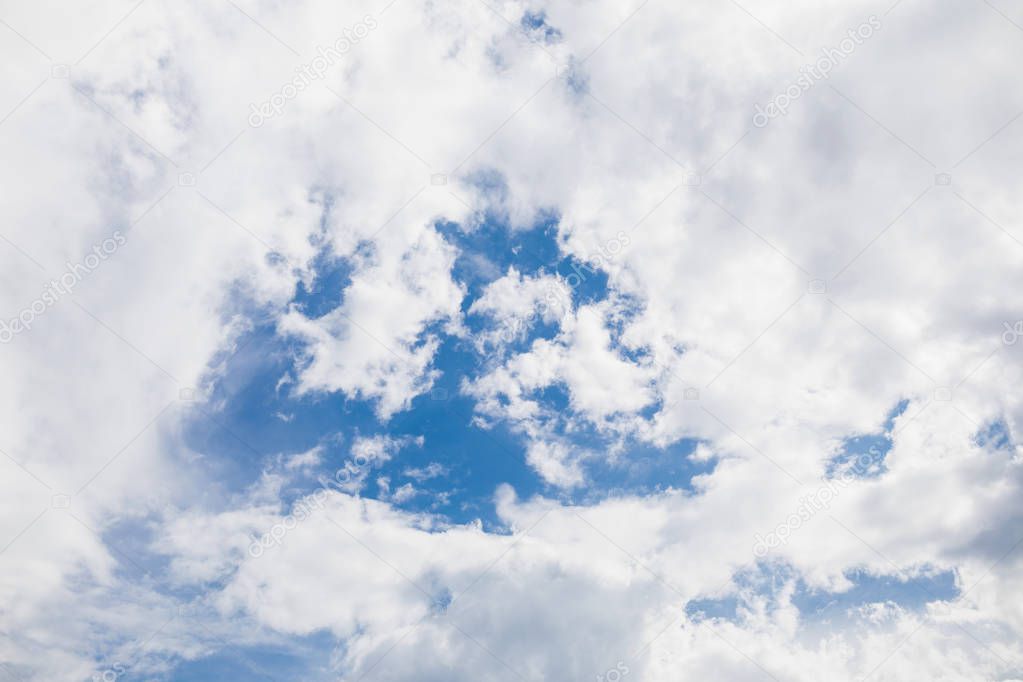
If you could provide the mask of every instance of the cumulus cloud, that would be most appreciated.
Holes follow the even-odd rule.
[[[2,59],[0,301],[3,434],[0,521],[1,666],[17,679],[85,679],[126,663],[129,679],[173,679],[180,667],[232,651],[286,651],[304,665],[293,679],[573,679],[627,672],[636,679],[1018,679],[1022,665],[1019,348],[1011,332],[1023,315],[1013,295],[1023,284],[1023,206],[1014,183],[1021,145],[1018,11],[994,4],[744,3],[417,2],[333,4],[96,2],[87,8],[5,7]],[[383,431],[440,381],[443,354],[467,339],[480,361],[456,380],[478,426],[509,429],[544,493],[522,500],[508,485],[497,488],[486,525],[415,510],[424,485],[444,470],[398,463],[403,446],[434,444],[408,432],[360,436],[342,455],[350,486],[301,487],[334,464],[328,443],[311,448],[302,409],[340,396],[346,407],[364,402]],[[586,298],[554,268],[492,265],[506,254],[488,253],[483,284],[465,281],[460,244],[490,223],[521,234],[543,219],[555,222],[557,258],[598,265],[607,286]],[[278,419],[301,444],[269,464],[254,433],[230,427],[253,380],[280,358],[245,347],[257,328],[278,342],[292,368],[274,392],[295,402]],[[683,480],[673,473],[655,494],[604,488],[589,467],[689,441],[708,470]],[[880,28],[766,126],[754,125],[754,112],[872,16]],[[249,103],[265,102],[368,15],[376,25],[275,116],[252,128]],[[827,479],[839,443],[878,432],[888,440],[879,472],[837,485]],[[41,313],[32,304],[116,231],[125,242]],[[862,598],[825,619],[808,603],[854,597],[865,576],[899,586],[889,598]],[[288,532],[256,557],[250,543],[279,525]],[[313,310],[297,299],[315,283],[327,303]],[[784,527],[785,541],[760,553],[757,539]],[[338,409],[329,428],[350,427],[351,412]],[[236,449],[194,434],[198,422]],[[797,514],[831,485],[828,504]],[[331,279],[323,263],[343,264],[347,276]],[[562,305],[543,307],[554,288]]]
[[[307,344],[308,362],[300,372],[298,392],[321,391],[343,391],[355,398],[378,400],[378,414],[384,418],[407,407],[413,397],[429,390],[436,375],[430,366],[438,345],[437,336],[428,328],[434,323],[458,324],[462,292],[450,277],[453,253],[436,231],[425,231],[406,252],[389,251],[387,260],[362,267],[341,295],[343,299],[338,307],[321,318],[311,319],[294,309],[280,319],[280,332],[297,336]]]

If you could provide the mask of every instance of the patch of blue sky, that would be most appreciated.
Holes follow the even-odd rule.
[[[620,296],[618,300],[618,309],[614,318],[609,321],[608,327],[611,334],[611,348],[623,358],[630,362],[641,364],[651,358],[649,349],[643,346],[629,347],[622,343],[622,336],[629,323],[643,311],[642,304],[637,298],[629,296]]]
[[[645,495],[674,490],[693,491],[692,478],[711,472],[717,462],[690,459],[700,442],[694,439],[682,439],[662,448],[611,432],[604,432],[589,423],[571,418],[554,423],[551,433],[565,439],[580,450],[591,452],[597,455],[581,461],[588,482],[581,488],[564,491],[557,495],[564,502],[575,504],[591,504],[609,497],[625,495]],[[534,397],[553,415],[572,415],[570,396],[564,386],[554,385],[537,392]],[[621,452],[620,456],[607,456],[612,449]]]
[[[243,646],[227,644],[209,656],[189,661],[180,661],[174,668],[171,679],[180,682],[234,682],[240,679],[257,681],[292,682],[324,682],[338,679],[340,671],[331,669],[336,664],[335,639],[329,632],[321,631],[304,637],[292,637],[278,645],[266,644]],[[122,678],[127,682],[150,680],[152,676],[134,676],[129,663]]]
[[[1009,450],[1014,449],[1014,446],[1009,428],[1004,420],[996,420],[987,424],[980,428],[974,436],[974,442],[980,447],[988,448],[994,450]]]
[[[510,483],[523,498],[542,493],[577,503],[613,494],[636,494],[688,487],[693,476],[710,470],[710,465],[688,459],[697,443],[686,440],[661,449],[598,430],[580,420],[561,420],[554,432],[582,450],[599,454],[582,462],[590,485],[562,494],[546,485],[526,461],[526,439],[509,424],[498,422],[486,428],[474,423],[474,401],[459,391],[464,378],[477,376],[485,364],[471,340],[445,334],[441,323],[430,327],[441,341],[432,367],[440,372],[431,391],[413,399],[409,408],[380,423],[373,402],[348,397],[341,393],[297,395],[280,379],[296,376],[302,343],[279,336],[270,321],[257,325],[238,341],[237,350],[227,353],[211,387],[209,406],[196,406],[187,421],[186,438],[191,449],[207,455],[200,460],[220,488],[206,492],[210,499],[228,498],[256,482],[266,466],[279,454],[296,454],[321,446],[323,460],[317,469],[292,481],[281,496],[285,506],[318,488],[317,475],[330,477],[350,459],[350,447],[357,437],[384,436],[424,440],[422,445],[408,444],[390,460],[366,473],[364,497],[388,500],[409,511],[437,513],[455,524],[480,519],[489,529],[499,529],[492,498],[499,484]],[[610,295],[607,273],[563,255],[557,243],[557,217],[551,212],[529,229],[513,230],[493,219],[468,230],[451,223],[437,225],[443,236],[459,250],[452,274],[467,290],[463,311],[512,266],[526,275],[558,273],[576,284],[571,290],[572,306],[599,301]],[[322,255],[316,259],[317,279],[299,288],[292,303],[309,316],[324,315],[339,304],[352,273],[351,264]],[[557,386],[539,392],[535,398],[552,414],[572,413],[565,388]],[[537,323],[521,341],[523,348],[539,338],[553,338],[558,327]],[[469,335],[486,330],[488,321],[474,314],[466,319]],[[421,472],[435,462],[443,474],[424,478]],[[621,323],[611,329],[618,352],[639,354],[617,346]],[[604,455],[617,444],[622,455],[609,459]],[[501,192],[500,178],[486,179]],[[394,491],[408,485],[398,500]],[[380,477],[387,480],[386,488],[377,484]]]
[[[605,498],[626,495],[652,495],[673,490],[683,490],[690,493],[694,492],[693,481],[695,477],[710,473],[716,465],[715,461],[695,460],[690,457],[698,445],[698,441],[690,439],[680,440],[663,448],[629,439],[625,442],[623,457],[610,459],[602,455],[585,463],[588,485],[578,494],[574,495],[573,502],[591,504]]]
[[[878,478],[887,471],[885,459],[893,444],[891,432],[898,417],[904,413],[909,404],[908,400],[902,399],[887,414],[881,432],[861,434],[848,437],[843,440],[837,454],[829,460],[826,470],[826,476],[831,479],[843,474],[859,478]]]
[[[281,493],[285,506],[319,486],[316,475],[329,477],[350,458],[350,444],[359,436],[387,435],[396,438],[423,438],[423,445],[407,444],[396,456],[368,473],[363,496],[376,499],[388,498],[376,480],[386,476],[390,493],[409,483],[415,494],[397,504],[406,510],[439,514],[456,524],[480,519],[491,531],[499,527],[492,501],[495,489],[502,483],[510,483],[523,498],[542,493],[579,503],[618,494],[643,494],[673,488],[687,489],[693,476],[710,470],[710,465],[687,459],[697,443],[685,440],[663,449],[627,440],[621,457],[610,461],[603,455],[615,439],[588,426],[558,427],[554,431],[582,449],[602,453],[584,462],[589,486],[562,494],[549,488],[526,463],[524,438],[502,422],[485,428],[473,424],[474,401],[458,392],[462,376],[475,368],[475,352],[453,337],[444,337],[434,363],[442,371],[431,392],[416,397],[408,410],[395,414],[386,425],[379,424],[371,403],[335,394],[297,398],[275,388],[280,374],[293,369],[287,351],[276,346],[283,342],[264,329],[234,359],[249,370],[247,374],[230,368],[213,394],[225,407],[216,414],[195,414],[189,432],[191,447],[220,456],[204,459],[218,480],[233,481],[233,493],[255,482],[270,458],[281,453],[299,453],[321,445],[324,461],[313,475],[298,478]],[[568,397],[563,388],[555,385],[537,395],[545,407],[556,413],[568,410]],[[436,462],[445,473],[423,480],[421,472]],[[251,365],[249,355],[264,359],[262,364]]]
[[[750,594],[771,598],[776,597],[778,592],[789,580],[798,578],[793,566],[783,563],[773,563],[759,562],[754,567],[742,570],[734,575],[732,579],[737,590],[723,596],[689,600],[684,607],[687,615],[697,621],[712,618],[731,620],[737,619]]]
[[[339,431],[341,424],[364,425],[375,428],[373,405],[364,401],[348,401],[341,395],[314,395],[298,398],[291,395],[289,385],[279,385],[281,378],[294,374],[296,358],[301,350],[299,342],[281,338],[273,325],[260,325],[238,341],[238,350],[227,358],[225,367],[212,385],[208,404],[218,408],[197,406],[190,412],[186,426],[186,443],[196,452],[216,454],[202,460],[201,464],[210,468],[211,480],[222,481],[226,491],[235,492],[253,483],[259,476],[270,457],[284,453],[297,454],[324,443],[329,455],[334,454],[331,436]]]
[[[844,592],[825,592],[800,589],[792,600],[807,619],[820,620],[838,619],[851,610],[867,604],[891,602],[906,610],[919,611],[924,609],[929,602],[955,600],[960,594],[953,571],[941,571],[925,572],[915,576],[877,576],[859,570],[845,575],[855,586]]]
[[[563,74],[564,87],[574,96],[577,101],[581,101],[588,92],[590,84],[588,71],[581,66],[581,62],[569,61],[566,65],[559,67],[559,71]]]
[[[314,279],[308,283],[300,281],[292,303],[301,313],[310,318],[320,318],[342,304],[342,297],[337,293],[344,290],[351,282],[354,266],[350,260],[332,256],[327,249],[321,249],[312,263],[316,275]]]
[[[521,19],[520,24],[525,31],[545,43],[554,43],[560,41],[562,37],[561,31],[548,23],[546,13],[542,10],[537,11],[526,11]]]
[[[685,608],[686,615],[695,622],[711,619],[730,620],[734,621],[737,617],[740,603],[738,596],[730,595],[719,598],[694,599],[687,602]]]
[[[472,370],[476,362],[474,352],[464,348],[458,340],[448,337],[442,341],[434,363],[442,372],[431,392],[414,398],[409,410],[396,414],[387,425],[386,434],[392,436],[424,437],[422,447],[410,446],[379,468],[372,477],[387,476],[392,491],[405,484],[411,484],[418,493],[398,505],[409,510],[439,513],[456,524],[481,519],[490,530],[499,526],[492,501],[496,488],[503,483],[511,484],[521,496],[528,497],[541,492],[544,484],[525,462],[525,450],[521,438],[501,422],[486,429],[474,424],[474,401],[458,392],[463,370]],[[405,472],[425,469],[435,462],[442,466],[445,474],[420,481]],[[381,492],[375,483],[367,488],[366,497],[380,497]]]
[[[151,517],[134,516],[122,518],[102,530],[98,529],[104,544],[110,551],[116,561],[115,570],[130,583],[146,585],[156,593],[186,601],[201,594],[202,590],[193,586],[186,586],[167,580],[170,557],[160,552],[156,544],[160,539],[155,530],[159,527]]]
[[[955,600],[960,594],[953,571],[922,571],[913,576],[874,575],[861,570],[855,570],[844,574],[853,586],[845,591],[828,591],[811,589],[798,577],[790,602],[800,611],[804,625],[847,619],[861,608],[874,604],[894,603],[904,610],[923,611],[930,602]],[[714,618],[734,621],[739,618],[749,594],[770,599],[777,597],[779,590],[796,575],[789,566],[761,563],[756,569],[736,575],[735,581],[744,594],[732,594],[719,598],[697,599],[689,601],[685,606],[686,613],[695,620]]]
[[[210,403],[223,405],[218,411],[197,407],[190,417],[186,433],[189,446],[196,451],[216,454],[202,459],[213,480],[226,482],[219,495],[232,495],[255,483],[268,463],[278,454],[297,454],[321,445],[324,460],[315,473],[329,478],[350,459],[350,447],[358,436],[423,437],[423,446],[407,445],[391,460],[368,472],[364,496],[376,499],[382,494],[375,480],[382,475],[390,478],[392,490],[411,481],[420,493],[400,506],[414,510],[440,513],[455,522],[467,522],[479,517],[495,524],[491,500],[498,484],[509,483],[526,496],[540,491],[540,481],[524,462],[524,449],[518,437],[501,424],[486,430],[473,425],[474,401],[458,393],[461,378],[476,367],[476,354],[459,339],[444,336],[434,363],[442,372],[431,391],[415,398],[409,409],[396,414],[385,424],[379,423],[373,402],[348,398],[340,393],[294,396],[286,386],[278,388],[279,378],[295,371],[296,346],[276,335],[272,328],[259,328],[240,342],[244,347],[228,361],[226,370],[214,386]],[[300,477],[282,496],[285,505],[320,486],[315,476]],[[403,472],[427,466],[438,461],[449,473],[418,483]]]
[[[894,428],[895,423],[898,418],[904,414],[908,407],[910,401],[907,399],[902,399],[891,410],[886,417],[883,428],[886,432],[891,432]]]
[[[552,214],[542,216],[541,220],[528,229],[513,230],[501,222],[499,216],[489,216],[479,225],[472,229],[465,229],[459,224],[447,222],[438,223],[437,228],[447,241],[459,250],[453,270],[453,277],[467,287],[466,307],[481,295],[486,285],[503,276],[513,266],[519,273],[530,274],[552,271],[551,265],[562,260],[557,241],[558,216]],[[504,181],[490,178],[485,180],[490,187],[497,187],[501,191],[499,183]]]
[[[459,249],[452,276],[466,288],[467,295],[461,307],[465,313],[482,294],[487,285],[504,276],[513,268],[522,276],[559,275],[564,283],[550,292],[555,310],[572,308],[604,300],[610,293],[608,273],[592,264],[561,253],[557,241],[557,215],[548,213],[529,229],[513,230],[493,219],[488,219],[473,230],[463,230],[461,226],[451,223],[438,224],[438,230]],[[557,323],[544,323],[538,311],[528,322],[531,332],[525,342],[526,346],[537,338],[552,338],[559,332]],[[466,326],[470,334],[478,334],[500,323],[479,315],[467,315]],[[500,180],[487,179],[491,185],[499,187]]]

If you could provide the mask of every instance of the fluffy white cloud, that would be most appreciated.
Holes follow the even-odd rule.
[[[338,307],[321,318],[311,319],[293,309],[279,323],[282,333],[296,335],[308,344],[310,359],[299,375],[298,392],[321,391],[343,391],[356,398],[378,400],[378,412],[383,419],[408,406],[411,399],[429,389],[436,374],[430,366],[438,345],[437,335],[426,331],[430,324],[443,321],[450,327],[458,324],[461,291],[449,275],[454,254],[434,230],[423,233],[407,251],[394,250],[386,252],[388,257],[359,268]]]
[[[535,324],[541,321],[550,324],[558,321],[571,310],[570,289],[562,278],[553,275],[527,276],[510,267],[506,275],[490,283],[479,298],[474,301],[467,311],[471,315],[487,316],[493,322],[493,328],[484,330],[475,337],[480,352],[500,349],[511,342],[525,339]]]
[[[0,663],[19,679],[82,679],[107,661],[132,660],[133,674],[155,676],[225,646],[276,643],[324,630],[343,643],[342,671],[392,680],[586,677],[626,666],[637,680],[716,676],[727,679],[1016,679],[1023,664],[1020,565],[1020,347],[1001,338],[1023,314],[1013,294],[1023,285],[1023,206],[1014,183],[1021,150],[1018,12],[1006,4],[808,3],[479,3],[170,3],[151,0],[131,7],[104,1],[83,8],[11,4],[3,9],[0,196],[0,320],[31,320],[0,347],[3,476],[0,480]],[[459,252],[436,225],[449,220],[471,232],[488,214],[521,229],[555,211],[561,252],[587,261],[625,233],[629,243],[604,261],[610,295],[559,314],[557,336],[501,353],[463,385],[487,423],[505,419],[525,439],[528,462],[555,486],[581,486],[587,459],[629,454],[585,449],[564,434],[564,425],[591,423],[604,433],[665,446],[687,436],[703,442],[695,457],[717,463],[686,492],[617,497],[587,507],[499,492],[495,503],[507,536],[336,491],[260,558],[246,554],[252,538],[288,518],[282,487],[318,459],[308,450],[235,495],[202,464],[214,455],[185,440],[184,418],[216,421],[222,405],[205,399],[253,318],[266,314],[304,349],[295,394],[334,392],[372,401],[384,422],[433,385],[441,334],[462,335],[463,289],[452,274]],[[778,580],[752,588],[737,577],[757,566],[754,545],[822,487],[827,459],[848,436],[876,432],[901,400],[882,476],[850,482],[758,565]],[[829,623],[799,609],[796,589],[848,593],[852,570],[897,580],[951,570],[961,597],[862,605]],[[874,14],[882,28],[764,128],[754,126],[752,112],[798,80],[800,69]],[[377,26],[259,128],[248,127],[249,104],[267,101],[367,14]],[[466,312],[528,321],[546,285],[560,278],[508,270]],[[319,318],[289,305],[298,284],[314,282],[317,255],[353,266],[332,310]],[[117,231],[125,242],[39,313],[31,304]],[[144,526],[165,566],[140,566],[127,543],[131,526]],[[684,616],[689,599],[736,598],[735,617]],[[517,27],[527,11],[542,12],[559,37]],[[394,456],[393,444],[369,439],[355,445],[376,462]],[[552,385],[567,390],[563,414],[536,396]],[[1006,434],[1000,447],[975,437],[993,423]]]

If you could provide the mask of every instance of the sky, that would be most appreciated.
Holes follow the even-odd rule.
[[[73,3],[0,1],[0,635],[0,679],[146,682],[244,680],[407,682],[588,680],[1023,681],[1023,302],[1023,204],[1017,181],[1023,156],[1023,9],[1007,0],[866,1],[354,0],[95,0]]]

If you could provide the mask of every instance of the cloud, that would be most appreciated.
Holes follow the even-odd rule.
[[[418,467],[405,469],[401,474],[405,476],[411,478],[417,482],[421,482],[443,476],[449,473],[447,467],[438,462],[432,462],[424,467]]]
[[[406,252],[392,252],[386,262],[374,262],[358,269],[338,308],[318,319],[310,319],[297,310],[291,310],[280,319],[280,332],[298,337],[307,343],[308,362],[299,375],[298,394],[314,391],[343,391],[354,398],[378,400],[378,415],[385,418],[408,407],[412,398],[429,390],[436,375],[429,367],[438,345],[437,336],[428,329],[435,321],[457,326],[462,292],[449,276],[454,254],[435,231],[426,231]]]
[[[284,647],[321,676],[371,674],[381,679],[581,678],[627,667],[636,680],[715,676],[730,679],[1013,679],[1023,664],[1020,569],[1019,346],[1001,338],[1023,315],[1011,294],[1023,284],[1022,208],[1015,180],[1020,149],[1019,20],[1012,10],[974,3],[951,10],[909,2],[882,9],[863,2],[717,4],[401,2],[391,5],[142,3],[129,11],[113,2],[49,12],[27,5],[5,9],[2,111],[0,320],[16,318],[65,269],[119,230],[126,243],[1,349],[3,431],[0,488],[0,593],[6,632],[0,663],[19,679],[82,679],[122,662],[140,679],[174,677],[176,667],[234,648]],[[367,471],[392,465],[419,484],[433,475],[394,459],[416,439],[415,399],[436,385],[449,348],[473,340],[482,362],[455,379],[478,425],[512,432],[526,473],[501,469],[546,493],[524,499],[500,486],[486,526],[408,510],[420,489],[403,482],[384,500],[370,499]],[[311,447],[303,408],[338,397],[398,433],[365,432],[346,454],[367,460],[349,489],[327,488],[303,520],[258,558],[246,549],[313,494],[302,483],[334,453]],[[478,267],[482,283],[465,280],[457,241],[489,222],[521,235],[542,220],[553,220],[558,261],[599,262],[607,285],[586,299],[550,267]],[[295,381],[281,383],[290,421],[298,456],[268,462],[228,417],[246,412],[249,381],[279,359],[243,351],[256,327],[281,342]],[[690,481],[665,476],[656,494],[606,487],[588,466],[693,439],[715,468]],[[883,473],[854,480],[809,519],[788,517],[823,486],[836,442],[878,430],[898,404]],[[771,124],[757,129],[751,117],[826,46],[874,15],[883,27]],[[259,128],[248,126],[249,104],[265,101],[368,13],[379,24],[320,79]],[[803,597],[851,594],[863,574],[900,584],[892,600],[867,600],[830,622],[816,618]],[[954,575],[954,596],[908,593],[933,574]],[[758,558],[755,538],[785,525],[794,529],[785,543]],[[575,292],[557,315],[535,310],[553,285]],[[734,612],[696,618],[687,603],[733,600]],[[320,283],[326,311],[300,306],[296,291]],[[324,261],[351,269],[343,282],[324,277]],[[198,420],[238,451],[188,430]],[[320,635],[330,641],[318,653],[298,645]],[[1001,424],[1000,447],[980,436]],[[351,425],[341,409],[330,429]],[[247,360],[229,377],[230,358]]]

